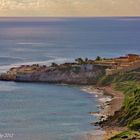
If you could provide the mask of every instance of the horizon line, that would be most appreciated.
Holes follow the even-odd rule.
[[[139,18],[140,16],[0,16],[0,18]]]

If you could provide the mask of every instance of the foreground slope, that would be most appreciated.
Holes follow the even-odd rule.
[[[116,75],[105,76],[100,79],[98,83],[101,86],[111,86],[116,90],[123,92],[125,96],[124,102],[122,107],[119,111],[115,112],[115,115],[109,117],[107,120],[100,123],[102,127],[106,126],[113,127],[119,126],[117,127],[126,127],[127,129],[127,131],[123,132],[120,134],[110,139],[111,140],[116,140],[127,139],[131,140],[140,139],[140,69],[137,69],[129,72],[114,74]]]

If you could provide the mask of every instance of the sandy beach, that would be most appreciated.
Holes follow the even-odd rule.
[[[113,90],[112,87],[102,87],[104,88],[99,88],[104,91],[104,95],[109,96],[113,97],[112,98],[110,102],[108,104],[108,108],[104,111],[106,111],[105,114],[109,116],[111,116],[115,114],[113,113],[120,109],[123,103],[124,98],[124,94],[121,92]]]
[[[94,94],[95,98],[96,96],[99,103],[99,112],[90,112],[91,115],[94,115],[98,117],[99,119],[100,120],[107,119],[108,116],[110,116],[114,115],[115,112],[120,109],[123,103],[124,97],[123,93],[122,93],[118,91],[114,91],[111,86],[103,87],[99,87],[87,86],[89,87],[85,87],[81,90],[85,91],[90,94]],[[85,139],[86,140],[107,140],[113,136],[121,132],[125,128],[109,127],[104,127],[106,128],[101,128],[101,130],[99,131],[88,134],[87,135]],[[94,122],[93,123],[94,125]]]

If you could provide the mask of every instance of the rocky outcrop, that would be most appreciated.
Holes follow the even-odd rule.
[[[94,84],[96,83],[98,78],[105,73],[105,69],[103,67],[94,65],[89,65],[83,64],[85,65],[67,64],[61,64],[63,65],[59,65],[51,67],[35,65],[27,66],[28,65],[18,67],[16,68],[11,68],[7,73],[1,74],[0,79],[1,80],[11,81],[22,82],[41,82],[56,83],[75,84]]]

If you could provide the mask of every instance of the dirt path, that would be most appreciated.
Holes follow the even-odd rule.
[[[121,108],[124,100],[124,94],[122,92],[113,90],[112,87],[108,87],[110,86],[101,88],[104,92],[104,95],[108,95],[112,97],[112,99],[109,103],[109,104],[106,114],[107,115],[111,116],[114,115],[115,112]]]

